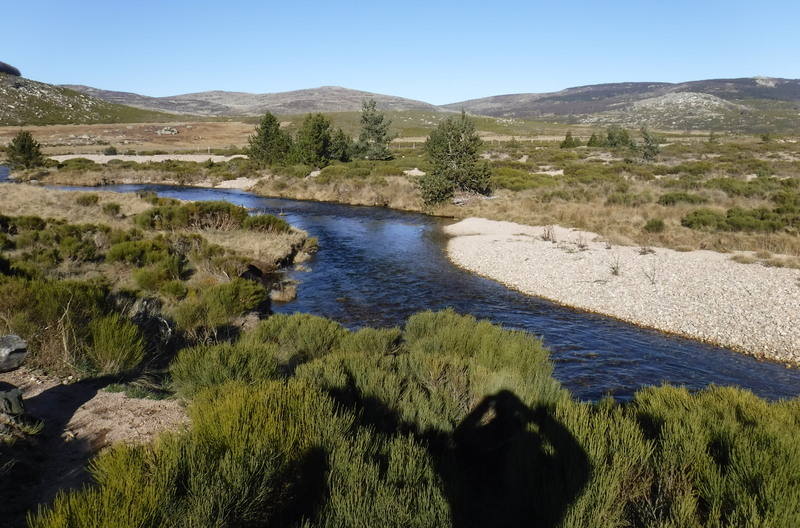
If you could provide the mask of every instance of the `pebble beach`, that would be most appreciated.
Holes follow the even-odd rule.
[[[680,252],[669,249],[611,245],[596,234],[557,226],[532,226],[475,218],[470,218],[444,228],[451,237],[447,249],[449,258],[458,266],[504,284],[523,293],[547,299],[562,305],[609,316],[634,324],[718,345],[757,357],[800,366],[800,270],[739,263],[731,260],[731,255],[707,251]]]

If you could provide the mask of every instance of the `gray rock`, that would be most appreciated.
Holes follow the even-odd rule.
[[[11,385],[6,385],[4,386],[0,386],[0,415],[5,414],[13,416],[21,415],[24,411],[23,401],[21,392],[18,387]]]
[[[24,361],[27,354],[27,343],[17,335],[6,335],[0,337],[0,372],[6,372],[14,370],[20,367]]]

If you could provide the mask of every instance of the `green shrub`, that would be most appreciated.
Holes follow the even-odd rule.
[[[265,214],[248,216],[242,223],[242,227],[247,230],[264,232],[283,233],[290,231],[292,228],[286,221],[276,216]]]
[[[273,343],[239,343],[233,344],[228,343],[212,345],[202,345],[182,350],[170,365],[170,372],[176,392],[182,397],[189,399],[193,397],[203,389],[233,381],[256,385],[279,377],[278,365],[276,357],[278,352],[277,345]]]
[[[30,280],[18,277],[0,277],[0,330],[4,333],[17,334],[28,342],[29,349],[28,364],[32,367],[61,372],[85,364],[84,345],[92,340],[88,329],[89,322],[108,314],[111,310],[107,303],[109,291],[107,287],[87,282],[71,281],[54,281],[39,279]]]
[[[655,218],[650,218],[646,223],[643,229],[649,233],[660,233],[664,231],[666,226],[663,220]]]
[[[123,262],[135,266],[142,266],[148,264],[153,264],[166,259],[170,256],[167,243],[164,239],[149,239],[145,240],[134,240],[119,242],[111,246],[106,253],[106,260],[110,262]]]
[[[110,202],[103,205],[102,209],[103,213],[111,217],[115,217],[119,215],[121,210],[121,206],[117,203],[113,202]]]
[[[757,526],[794,527],[800,524],[800,445],[800,398],[770,403],[736,388],[712,388],[694,393],[669,386],[643,389],[629,403],[619,404],[609,397],[595,404],[573,401],[552,377],[552,366],[540,342],[524,332],[506,330],[450,311],[412,315],[401,334],[397,329],[349,332],[330,321],[298,315],[278,317],[269,325],[262,325],[233,344],[197,347],[182,351],[171,367],[177,388],[190,402],[191,427],[144,446],[118,446],[102,452],[91,464],[95,485],[62,495],[30,520],[31,527],[72,526],[559,526],[576,528],[590,526]],[[288,380],[276,380],[281,353],[307,341],[291,333],[326,333],[327,340],[314,340],[314,358],[299,366]]]
[[[256,309],[268,299],[268,293],[262,285],[248,280],[238,278],[229,282],[220,284],[210,287],[183,300],[174,308],[173,315],[177,328],[193,339],[198,339],[202,341],[215,340],[219,338],[219,331],[231,323],[233,319]]]
[[[161,285],[159,292],[166,296],[176,300],[180,300],[186,297],[188,292],[188,288],[184,282],[180,280],[170,280]]]
[[[689,213],[681,220],[681,224],[685,227],[693,229],[706,229],[704,228],[716,229],[725,224],[725,215],[716,211],[708,209],[699,209]]]
[[[248,216],[246,209],[224,201],[197,201],[187,203],[161,206],[142,212],[135,217],[136,225],[143,229],[154,230],[199,229],[231,230],[240,228]]]
[[[243,343],[263,343],[268,342],[276,344],[279,350],[278,359],[285,365],[291,366],[323,356],[337,349],[348,332],[337,323],[327,319],[307,314],[296,313],[291,315],[283,314],[274,314],[262,322],[253,330],[242,337]]]
[[[667,206],[671,206],[678,203],[699,204],[705,203],[709,200],[701,196],[694,194],[683,192],[674,192],[670,193],[667,193],[661,196],[658,201],[659,204]]]
[[[145,355],[144,340],[138,327],[131,322],[114,314],[95,319],[89,322],[89,329],[92,345],[87,351],[87,355],[97,370],[102,374],[117,374],[130,371],[137,367]]]
[[[93,206],[97,204],[99,200],[99,195],[92,193],[87,193],[81,194],[76,198],[76,203],[81,206],[87,207],[89,206]]]
[[[103,169],[103,167],[92,160],[86,158],[82,158],[73,158],[62,161],[57,166],[58,170],[84,172],[99,171]]]
[[[528,189],[543,188],[550,188],[556,186],[558,182],[555,177],[543,174],[532,174],[524,170],[515,169],[506,167],[501,167],[494,170],[492,177],[492,184],[498,188],[502,188],[517,191]]]

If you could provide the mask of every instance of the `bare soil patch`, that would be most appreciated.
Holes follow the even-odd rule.
[[[0,374],[0,381],[18,386],[22,391],[26,411],[31,417],[44,421],[42,432],[30,440],[16,443],[6,450],[17,460],[6,477],[17,484],[12,493],[7,493],[0,505],[0,518],[10,526],[23,525],[25,513],[36,508],[37,504],[49,504],[59,491],[78,488],[90,480],[87,465],[91,458],[103,450],[118,443],[139,444],[152,441],[159,432],[178,429],[189,423],[183,407],[174,399],[158,400],[128,398],[124,393],[107,392],[104,388],[111,382],[107,379],[78,381],[64,380],[37,373],[24,367],[15,371]]]

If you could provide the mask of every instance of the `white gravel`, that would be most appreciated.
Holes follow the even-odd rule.
[[[642,254],[640,247],[610,246],[595,234],[553,226],[531,226],[471,218],[445,228],[447,233],[453,236],[448,245],[448,256],[460,267],[498,281],[512,288],[565,305],[614,317],[635,324],[735,349],[751,355],[796,365],[800,363],[800,270],[735,263],[728,255],[707,251],[680,252],[655,247],[653,253]],[[544,241],[545,229],[552,230],[555,241]]]

